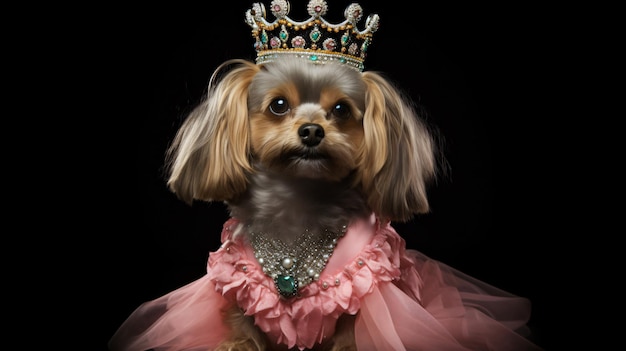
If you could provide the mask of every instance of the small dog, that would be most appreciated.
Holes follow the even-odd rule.
[[[266,235],[268,240],[279,240],[289,245],[295,245],[296,234],[304,232],[323,233],[328,228],[338,228],[358,218],[367,218],[372,212],[388,220],[408,220],[415,214],[428,212],[429,208],[426,192],[427,182],[435,174],[435,153],[432,135],[411,106],[396,87],[380,74],[372,72],[360,72],[334,64],[317,65],[303,64],[300,59],[287,57],[261,66],[242,60],[233,60],[225,63],[216,71],[235,65],[220,81],[212,86],[206,99],[193,111],[179,131],[170,151],[171,156],[169,186],[182,199],[190,203],[195,199],[226,202],[232,216],[245,224],[245,231]],[[251,343],[264,345],[260,333],[253,333],[251,319],[230,315],[230,319],[250,325],[233,326],[233,330],[243,331],[231,341],[237,345],[242,339],[257,338]],[[230,313],[238,316],[242,312],[235,306]]]
[[[231,217],[224,225],[221,248],[209,255],[206,276],[139,307],[119,329],[109,345],[114,351],[173,350],[466,350],[539,350],[516,331],[524,328],[529,315],[529,301],[484,284],[406,247],[404,241],[389,224],[393,221],[405,221],[429,211],[427,188],[441,170],[435,132],[416,111],[416,106],[382,73],[362,70],[362,59],[378,24],[378,16],[369,17],[364,32],[353,29],[362,12],[356,3],[346,9],[346,22],[334,26],[320,18],[326,11],[325,0],[310,0],[308,10],[312,17],[306,22],[294,22],[286,16],[290,5],[284,0],[273,0],[271,9],[278,19],[272,23],[265,21],[265,8],[257,3],[245,14],[257,43],[257,62],[235,59],[224,62],[213,73],[206,96],[182,124],[167,153],[168,186],[182,201],[221,201],[227,205]]]

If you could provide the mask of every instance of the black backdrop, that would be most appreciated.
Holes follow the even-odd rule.
[[[530,324],[540,345],[550,349],[553,318],[550,278],[555,272],[548,263],[551,251],[546,232],[551,226],[550,198],[545,189],[546,173],[540,171],[549,160],[545,148],[547,118],[539,106],[546,97],[545,57],[537,54],[544,51],[546,42],[537,32],[545,19],[531,8],[503,7],[464,3],[452,6],[414,3],[403,5],[388,2],[360,1],[366,15],[375,11],[381,18],[381,26],[373,40],[365,69],[384,72],[420,104],[429,121],[437,127],[444,142],[444,151],[450,170],[430,190],[432,213],[395,225],[409,246],[500,288],[532,299],[533,313]],[[121,33],[115,59],[125,75],[115,83],[127,100],[106,102],[120,105],[116,115],[111,116],[123,132],[123,141],[110,140],[131,163],[117,166],[111,177],[127,189],[104,194],[118,204],[112,208],[104,226],[114,232],[106,246],[106,268],[100,290],[106,297],[100,315],[105,321],[98,330],[99,345],[104,349],[108,339],[123,320],[142,302],[158,297],[203,275],[209,252],[218,248],[220,231],[227,214],[220,203],[185,205],[167,191],[162,170],[165,149],[186,114],[201,99],[211,73],[220,62],[232,58],[254,59],[253,42],[243,16],[251,3],[237,2],[199,8],[168,4],[154,5],[144,13],[122,16],[130,26]],[[337,23],[350,1],[329,0],[329,18]],[[292,1],[291,17],[301,19],[306,17],[306,1]]]

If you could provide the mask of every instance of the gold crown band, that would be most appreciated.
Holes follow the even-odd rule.
[[[261,64],[271,62],[282,56],[291,56],[304,59],[315,64],[338,63],[345,64],[345,65],[358,71],[363,71],[364,67],[363,60],[352,56],[339,53],[317,51],[302,49],[283,49],[279,50],[265,50],[258,53],[256,60],[256,64]]]

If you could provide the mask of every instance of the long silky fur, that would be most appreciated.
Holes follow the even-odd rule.
[[[406,221],[416,214],[429,212],[426,185],[435,175],[435,149],[431,132],[414,108],[396,87],[380,73],[348,71],[339,65],[314,66],[291,60],[259,65],[243,60],[230,60],[218,67],[212,77],[205,99],[194,109],[183,123],[167,152],[168,186],[179,198],[188,203],[194,200],[221,201],[227,204],[230,214],[246,224],[246,231],[239,227],[235,233],[258,231],[281,238],[299,233],[304,229],[337,228],[358,217],[367,217],[373,210],[378,216],[391,220]],[[319,169],[325,176],[309,178],[274,169],[267,159],[279,157],[278,152],[294,145],[294,135],[278,135],[272,124],[284,122],[263,119],[267,110],[267,93],[277,85],[292,83],[301,90],[294,89],[306,103],[296,98],[293,118],[283,123],[302,123],[297,119],[316,118],[329,127],[324,147],[341,162],[327,163],[336,167],[340,179],[334,179],[332,170]],[[285,350],[284,345],[271,345],[261,331],[254,325],[252,316],[245,315],[235,306],[224,315],[233,332],[230,339],[224,342],[219,350]],[[324,119],[321,102],[309,103],[322,95],[319,90],[333,88],[329,96],[340,96],[349,102],[353,119],[347,129]],[[355,316],[343,316],[338,321],[335,335],[319,346],[319,350],[355,350],[354,329]],[[251,132],[253,117],[258,119],[257,129]],[[293,131],[292,125],[286,125],[284,133]],[[270,137],[263,136],[265,131],[275,133]]]
[[[398,221],[406,221],[412,218],[414,214],[429,212],[429,205],[427,197],[427,184],[435,176],[435,151],[433,139],[427,127],[417,114],[414,108],[397,88],[380,74],[375,72],[363,72],[363,78],[368,87],[364,120],[365,140],[365,154],[362,158],[364,164],[359,168],[360,174],[357,181],[361,184],[370,206],[374,211],[383,217]]]
[[[226,201],[247,189],[247,174],[253,171],[250,164],[249,127],[247,104],[247,89],[253,77],[259,70],[259,66],[244,60],[228,60],[217,68],[211,79],[206,98],[190,114],[182,124],[167,153],[167,166],[170,173],[168,183],[169,188],[181,199],[190,204],[194,199],[208,201]],[[233,65],[236,66],[222,77],[218,75]]]

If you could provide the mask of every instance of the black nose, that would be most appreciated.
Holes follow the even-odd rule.
[[[303,143],[308,146],[315,146],[319,144],[324,137],[324,129],[319,124],[307,123],[299,127],[298,133]]]

